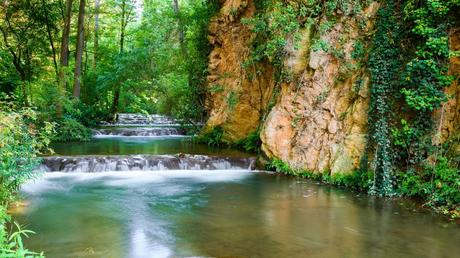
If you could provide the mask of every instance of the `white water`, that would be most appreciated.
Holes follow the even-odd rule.
[[[33,195],[49,191],[68,192],[72,190],[72,187],[92,181],[100,182],[104,185],[109,186],[128,187],[132,188],[149,185],[149,184],[166,182],[175,179],[183,179],[192,182],[200,183],[227,182],[242,180],[251,175],[251,173],[258,171],[244,170],[164,170],[162,171],[112,171],[96,173],[74,172],[76,173],[54,172],[48,172],[44,173],[37,179],[31,180],[22,185],[21,190],[22,192]],[[65,184],[59,179],[65,179]]]

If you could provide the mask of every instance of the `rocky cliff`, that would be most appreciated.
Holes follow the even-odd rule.
[[[251,132],[261,128],[262,151],[270,158],[279,158],[293,167],[319,172],[344,173],[350,172],[358,167],[366,147],[367,128],[370,97],[369,90],[369,75],[366,68],[366,53],[356,53],[368,47],[379,5],[377,1],[369,2],[358,11],[351,12],[335,11],[333,23],[325,13],[316,18],[316,22],[300,30],[296,36],[292,35],[289,42],[296,40],[297,44],[288,44],[285,48],[284,69],[291,75],[292,79],[278,84],[273,79],[274,70],[271,65],[262,63],[257,67],[244,67],[244,63],[250,54],[253,35],[249,26],[243,24],[242,19],[251,18],[256,12],[254,1],[222,0],[222,9],[210,25],[209,39],[214,49],[210,56],[208,85],[210,94],[207,99],[207,108],[211,115],[205,130],[221,126],[224,132],[224,140],[235,141],[245,137]],[[460,118],[460,97],[458,86],[455,82],[446,92],[452,97],[435,116],[438,120],[442,133],[441,142],[459,130]],[[458,32],[452,31],[451,43],[457,50],[459,46]],[[459,62],[458,58],[452,59],[451,74],[459,70]],[[275,99],[275,105],[269,107],[270,99]],[[320,41],[323,47],[317,47]]]
[[[213,48],[209,58],[209,64],[208,68],[209,74],[207,81],[208,87],[208,92],[206,107],[210,115],[205,130],[210,130],[218,126],[224,129],[224,139],[228,141],[235,141],[243,138],[257,129],[261,121],[262,114],[266,108],[271,97],[274,86],[271,66],[244,68],[243,64],[250,54],[250,46],[252,35],[249,27],[242,24],[241,19],[252,17],[255,11],[254,1],[234,0],[222,1],[222,7],[219,14],[213,18],[209,26],[209,41]],[[255,69],[262,72],[256,74]]]

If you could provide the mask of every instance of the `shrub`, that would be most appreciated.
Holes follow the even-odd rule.
[[[198,137],[197,140],[198,142],[207,144],[209,146],[213,147],[217,147],[222,146],[226,144],[223,140],[223,135],[224,131],[222,127],[218,126],[216,127],[215,127],[210,131]]]
[[[0,257],[43,257],[43,254],[38,254],[25,249],[23,242],[23,237],[27,237],[32,231],[22,229],[17,223],[12,223],[11,219],[6,212],[9,203],[13,201],[21,183],[36,176],[33,171],[40,161],[38,154],[48,151],[48,146],[53,130],[53,123],[40,123],[37,119],[37,113],[31,108],[17,109],[11,104],[0,101]],[[6,228],[7,223],[14,224],[16,228],[9,236]]]
[[[37,156],[40,152],[48,151],[47,146],[50,142],[49,138],[53,131],[53,124],[47,122],[41,126],[39,131],[35,125],[37,114],[34,110],[28,108],[16,111],[4,106],[0,105],[4,111],[0,111],[0,202],[5,203],[11,200],[13,196],[19,188],[20,184],[34,176],[33,170],[40,160]]]
[[[460,215],[460,174],[458,168],[451,166],[446,158],[440,157],[435,164],[427,164],[423,170],[419,171],[411,170],[405,173],[400,173],[400,177],[399,190],[402,195],[422,198],[427,206],[437,209],[445,213],[451,211],[453,216],[456,217]]]
[[[236,142],[233,146],[244,150],[248,152],[259,153],[260,153],[261,144],[262,144],[260,137],[260,131],[258,130],[253,132],[249,133],[247,137],[243,139]]]
[[[267,169],[272,170],[288,175],[296,176],[323,182],[324,183],[348,188],[360,191],[368,191],[370,187],[370,182],[373,177],[373,173],[369,172],[355,171],[349,174],[342,174],[338,173],[331,175],[328,173],[315,173],[307,170],[301,169],[296,169],[291,167],[285,162],[279,159],[274,159],[268,164]]]
[[[65,117],[57,126],[57,134],[53,138],[54,141],[62,142],[79,141],[89,141],[92,135],[91,130],[86,127],[74,118],[69,118]]]

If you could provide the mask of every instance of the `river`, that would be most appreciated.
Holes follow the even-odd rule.
[[[57,157],[48,157],[41,170],[46,172],[39,179],[26,183],[20,192],[28,205],[14,217],[37,234],[26,240],[27,247],[33,250],[43,250],[48,257],[324,257],[433,257],[457,257],[460,252],[460,227],[428,212],[419,210],[416,204],[408,201],[377,198],[305,180],[254,170],[252,155],[229,149],[219,150],[195,143],[186,137],[171,135],[144,137],[107,135],[86,143],[71,143],[54,145]]]

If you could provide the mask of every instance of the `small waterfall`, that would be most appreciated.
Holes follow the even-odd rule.
[[[113,128],[92,129],[94,137],[111,137],[115,136],[128,137],[133,137],[135,136],[140,137],[163,136],[184,136],[185,132],[175,127],[111,127]]]
[[[255,158],[240,158],[222,157],[199,155],[177,154],[179,155],[140,155],[118,156],[69,156],[45,157],[41,165],[37,170],[43,172],[86,172],[91,173],[95,172],[116,171],[145,171],[168,170],[241,170],[254,169]]]
[[[168,136],[185,136],[185,131],[180,128],[180,124],[175,119],[168,117],[155,114],[150,115],[138,114],[130,114],[122,113],[117,115],[117,122],[113,123],[104,122],[99,124],[105,128],[93,129],[93,134],[95,138],[112,137],[145,137]]]
[[[117,123],[101,123],[101,125],[106,126],[178,126],[179,122],[172,118],[160,115],[155,114],[149,115],[139,114],[135,114],[121,113],[117,115]]]

